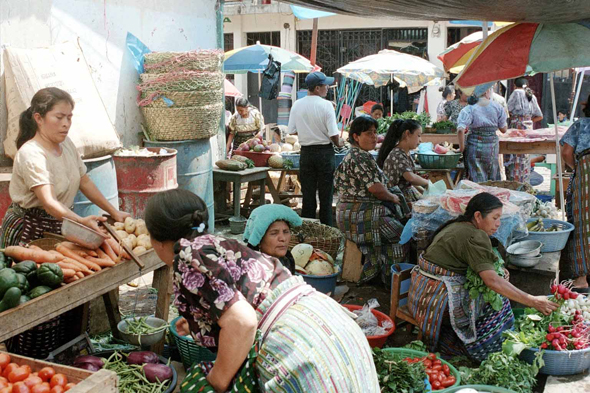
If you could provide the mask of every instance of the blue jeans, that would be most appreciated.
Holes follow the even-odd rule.
[[[300,179],[303,197],[302,217],[307,218],[316,218],[317,203],[316,198],[316,193],[319,193],[320,210],[319,217],[322,224],[333,226],[332,212],[333,190],[335,163],[335,154],[331,143],[326,145],[303,146],[301,149],[300,160]]]

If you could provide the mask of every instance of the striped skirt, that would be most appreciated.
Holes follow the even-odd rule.
[[[515,181],[523,183],[530,183],[531,168],[530,157],[528,154],[522,154],[518,155],[514,154],[504,154],[504,163],[506,175],[506,180],[511,181]],[[522,122],[531,120],[531,116],[515,116],[511,119],[510,128],[518,129],[522,130],[527,129]]]
[[[485,303],[481,296],[475,300],[470,299],[468,290],[464,289],[465,277],[428,262],[421,256],[418,263],[419,269],[415,269],[412,273],[411,284],[409,289],[408,306],[423,333],[424,340],[431,350],[439,350],[446,355],[465,355],[479,361],[484,360],[489,353],[501,351],[502,337],[502,332],[512,327],[514,319],[509,300],[503,297],[503,308],[499,311],[494,311],[489,304]]]
[[[333,393],[351,393],[355,392],[378,393],[380,389],[371,351],[367,340],[360,328],[344,308],[332,299],[317,291],[301,298],[281,315],[270,329],[259,350],[257,361],[257,369],[260,388],[261,392],[286,393],[308,393],[312,392]],[[260,319],[277,298],[290,288],[302,282],[302,277],[293,277],[275,288],[256,310]]]
[[[561,273],[564,278],[575,278],[585,276],[590,274],[590,169],[590,152],[586,152],[588,153],[577,158],[576,167],[573,175],[569,183],[566,199],[566,204],[567,220],[576,227],[569,238],[565,249],[561,252],[560,267]]]
[[[498,159],[499,155],[499,144],[497,134],[496,136],[497,127],[482,127],[469,130],[466,141],[465,154],[465,163],[469,180],[479,183],[491,180],[501,180],[499,163]]]
[[[2,223],[0,235],[0,248],[18,245],[24,246],[30,242],[44,237],[44,232],[49,232],[57,234],[61,234],[61,228],[62,222],[54,218],[41,208],[24,209],[13,203],[6,212]]]

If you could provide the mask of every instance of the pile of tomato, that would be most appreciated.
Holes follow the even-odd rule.
[[[11,358],[8,354],[0,353],[0,393],[62,393],[67,391],[73,387],[76,383],[69,383],[65,375],[58,373],[51,367],[45,367],[38,371],[33,372],[29,365],[21,365],[11,362]]]
[[[416,363],[421,362],[425,365],[425,370],[433,391],[440,390],[453,386],[456,382],[456,378],[452,375],[449,367],[447,364],[443,364],[441,360],[433,353],[429,353],[427,356],[419,358],[404,358],[403,360],[409,363]]]

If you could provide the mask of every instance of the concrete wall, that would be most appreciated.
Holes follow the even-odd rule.
[[[127,32],[131,32],[146,44],[152,51],[185,51],[193,49],[219,48],[216,6],[217,0],[16,0],[0,0],[0,44],[20,48],[35,48],[68,41],[78,40],[88,62],[92,76],[111,120],[118,132],[124,145],[138,144],[142,117],[136,103],[137,91],[135,87],[138,77],[137,73],[131,62],[131,56],[125,45]],[[6,131],[6,109],[4,99],[4,82],[0,96],[0,136],[3,141]],[[0,60],[0,75],[4,70],[4,65]]]

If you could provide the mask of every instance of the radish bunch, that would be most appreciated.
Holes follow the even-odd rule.
[[[558,284],[556,280],[551,286],[550,289],[556,300],[567,300],[572,299],[574,300],[578,298],[579,294],[570,290],[573,284],[574,283],[570,280],[567,281],[563,281]]]
[[[576,311],[571,325],[554,327],[551,323],[548,328],[548,332],[545,337],[546,341],[541,344],[540,349],[550,349],[559,351],[566,350],[580,350],[590,347],[590,342],[589,338],[590,330],[590,326],[584,319],[580,311]]]

